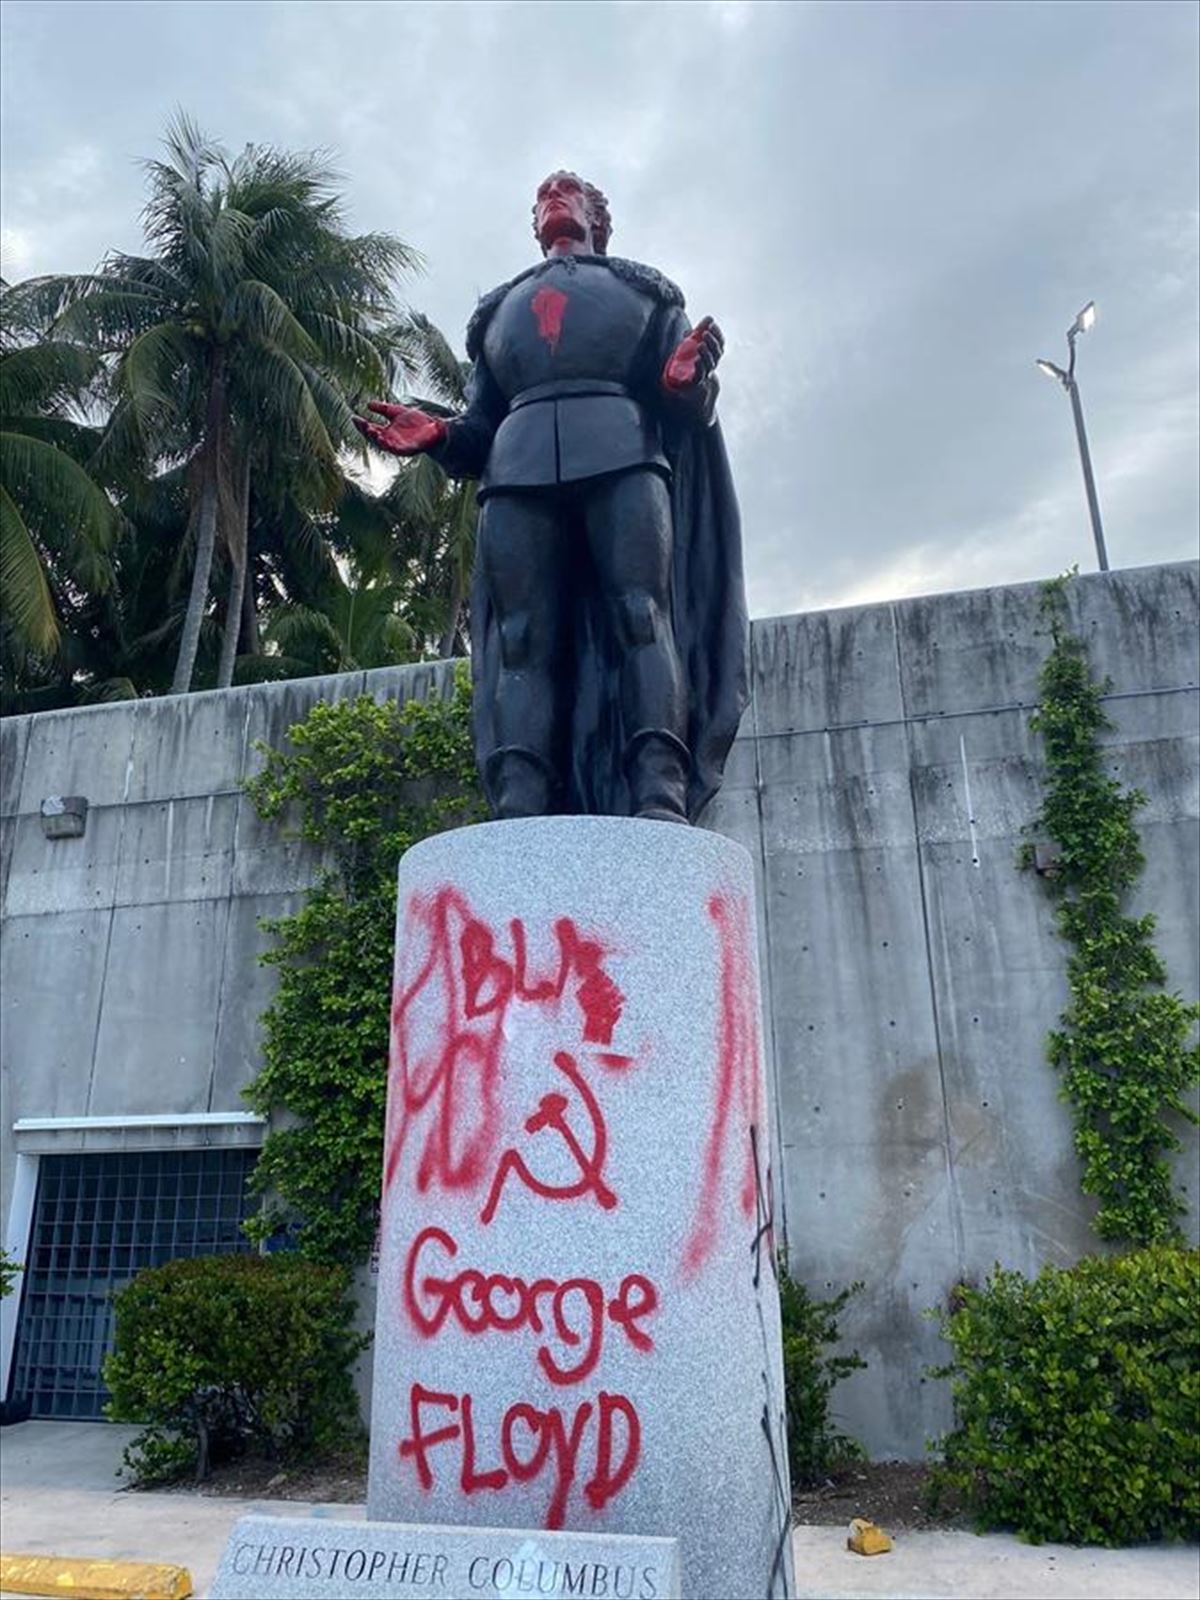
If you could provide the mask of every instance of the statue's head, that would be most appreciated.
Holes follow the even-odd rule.
[[[533,229],[545,255],[557,238],[579,239],[593,254],[605,255],[611,231],[611,219],[606,198],[598,188],[568,171],[556,171],[548,176],[539,187],[533,209]]]

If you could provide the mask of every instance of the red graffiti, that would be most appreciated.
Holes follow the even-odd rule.
[[[562,917],[553,925],[558,959],[552,972],[530,975],[524,923],[510,922],[511,958],[499,952],[495,933],[474,915],[464,896],[450,886],[410,901],[400,949],[422,951],[412,979],[398,978],[392,1012],[391,1073],[384,1184],[392,1183],[413,1125],[427,1111],[431,1117],[416,1170],[416,1188],[423,1193],[435,1180],[445,1189],[475,1190],[494,1174],[483,1218],[490,1221],[509,1170],[536,1192],[557,1199],[591,1192],[606,1207],[616,1202],[601,1173],[607,1142],[602,1113],[575,1059],[560,1051],[554,1062],[581,1099],[592,1130],[590,1154],[579,1141],[567,1116],[567,1101],[561,1094],[545,1095],[524,1126],[531,1134],[550,1128],[564,1141],[580,1167],[580,1182],[563,1186],[540,1185],[514,1150],[506,1150],[495,1166],[502,1121],[499,1091],[505,1018],[514,1003],[560,1008],[570,992],[579,1013],[583,1042],[609,1046],[624,1005],[624,995],[604,966],[606,950],[598,940],[581,934],[571,919]],[[630,1058],[607,1050],[595,1053],[604,1068],[628,1066]]]
[[[479,1470],[472,1396],[435,1391],[413,1383],[409,1403],[409,1434],[398,1446],[401,1460],[412,1459],[419,1485],[428,1492],[436,1482],[429,1454],[435,1447],[459,1440],[459,1486],[464,1494],[503,1489],[511,1482],[533,1482],[548,1466],[553,1484],[544,1524],[549,1530],[563,1527],[568,1500],[579,1472],[581,1451],[590,1426],[594,1439],[594,1468],[582,1492],[592,1511],[599,1511],[625,1487],[639,1462],[642,1429],[636,1408],[624,1395],[600,1392],[595,1403],[581,1401],[568,1425],[559,1406],[541,1410],[522,1401],[507,1407],[500,1424],[498,1450],[500,1465]],[[424,1408],[437,1408],[459,1418],[425,1432]],[[616,1420],[623,1422],[623,1438],[617,1439]]]
[[[553,286],[543,286],[532,296],[530,307],[537,320],[539,336],[548,344],[552,352],[556,351],[561,336],[564,312],[568,302],[568,296]]]
[[[405,1306],[411,1322],[423,1338],[434,1338],[449,1318],[467,1335],[528,1331],[539,1339],[536,1362],[552,1383],[563,1386],[581,1382],[594,1371],[602,1356],[605,1320],[623,1331],[632,1348],[644,1353],[653,1349],[653,1339],[637,1324],[658,1310],[658,1292],[652,1281],[638,1273],[624,1276],[615,1296],[608,1300],[601,1284],[592,1278],[538,1279],[531,1283],[522,1278],[468,1268],[452,1276],[437,1276],[427,1268],[436,1251],[453,1260],[459,1248],[453,1237],[438,1227],[428,1226],[415,1237],[406,1258],[403,1288]],[[576,1365],[568,1365],[563,1348],[583,1347]]]
[[[465,1015],[472,1019],[505,1007],[513,998],[532,1003],[559,1002],[572,975],[576,980],[575,996],[583,1015],[583,1038],[590,1043],[609,1044],[625,1003],[623,994],[602,965],[606,951],[598,941],[581,936],[571,918],[561,918],[553,925],[559,954],[558,971],[552,976],[531,979],[528,974],[526,931],[520,918],[508,924],[513,950],[511,963],[497,952],[493,933],[485,924],[472,918],[461,935],[462,968],[465,985]]]
[[[579,1169],[579,1179],[569,1184],[549,1184],[537,1178],[518,1151],[509,1146],[501,1155],[481,1218],[484,1224],[490,1223],[495,1213],[506,1178],[511,1171],[535,1194],[551,1200],[568,1200],[593,1192],[600,1207],[609,1211],[617,1206],[617,1197],[603,1180],[602,1172],[607,1150],[607,1129],[597,1101],[573,1058],[565,1051],[555,1053],[554,1064],[577,1091],[591,1124],[592,1144],[590,1153],[583,1149],[567,1117],[568,1099],[558,1092],[542,1095],[538,1109],[525,1122],[525,1131],[535,1135],[545,1129],[552,1129],[559,1135]]]
[[[755,1153],[751,1130],[762,1128],[759,1068],[759,1027],[753,971],[753,936],[749,904],[743,895],[713,894],[706,909],[717,930],[720,954],[719,1015],[716,1082],[699,1198],[683,1257],[684,1280],[695,1277],[717,1246],[718,1210],[728,1145],[745,1151],[738,1198],[743,1214],[754,1216],[757,1196]]]

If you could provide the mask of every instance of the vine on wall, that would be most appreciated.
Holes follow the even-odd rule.
[[[277,994],[264,1015],[263,1068],[245,1092],[252,1107],[274,1120],[251,1182],[265,1206],[247,1226],[253,1238],[267,1239],[286,1227],[302,1254],[314,1260],[355,1265],[367,1259],[373,1241],[380,1184],[394,931],[396,866],[402,853],[425,836],[483,818],[485,810],[476,777],[471,740],[469,678],[460,667],[451,699],[399,704],[368,698],[319,704],[288,733],[290,749],[281,752],[260,746],[267,758],[265,770],[246,787],[259,816],[288,825],[295,835],[324,851],[326,867],[298,913],[262,923],[276,943],[262,959],[280,970]]]
[[[1083,1165],[1083,1191],[1099,1199],[1095,1230],[1105,1240],[1130,1244],[1179,1241],[1182,1211],[1167,1156],[1181,1145],[1167,1118],[1173,1114],[1197,1121],[1182,1097],[1200,1076],[1200,1045],[1189,1043],[1200,1008],[1162,990],[1168,974],[1153,945],[1154,916],[1128,917],[1121,908],[1145,865],[1134,818],[1147,799],[1135,789],[1125,791],[1106,773],[1100,735],[1111,727],[1101,703],[1109,684],[1094,680],[1083,641],[1069,631],[1065,607],[1065,578],[1046,584],[1041,605],[1053,646],[1040,674],[1040,705],[1031,722],[1045,742],[1049,781],[1043,811],[1032,827],[1055,842],[1058,856],[1042,881],[1057,902],[1057,924],[1072,951],[1067,967],[1071,1001],[1048,1041],[1049,1060],[1062,1073],[1062,1092],[1073,1108],[1076,1150]],[[1034,865],[1034,847],[1025,847],[1022,865]]]

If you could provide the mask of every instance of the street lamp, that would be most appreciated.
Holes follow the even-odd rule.
[[[1091,464],[1078,386],[1074,376],[1076,357],[1075,341],[1078,335],[1089,330],[1095,324],[1096,312],[1095,303],[1090,301],[1081,309],[1068,331],[1069,363],[1065,371],[1049,360],[1039,358],[1035,364],[1043,373],[1061,383],[1070,396],[1090,516],[1100,571],[1109,570],[1098,501]]]

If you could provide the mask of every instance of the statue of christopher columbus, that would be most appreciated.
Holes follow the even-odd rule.
[[[465,414],[448,422],[410,406],[371,403],[379,421],[357,419],[361,432],[380,449],[402,456],[426,451],[452,475],[479,478],[480,515],[471,617],[476,753],[491,806],[500,819],[568,812],[692,821],[716,788],[746,700],[746,625],[738,511],[715,410],[723,337],[709,316],[690,328],[681,291],[655,269],[606,254],[612,224],[604,195],[569,171],[548,176],[537,190],[533,226],[544,260],[482,297],[467,327],[467,353],[473,364]]]

